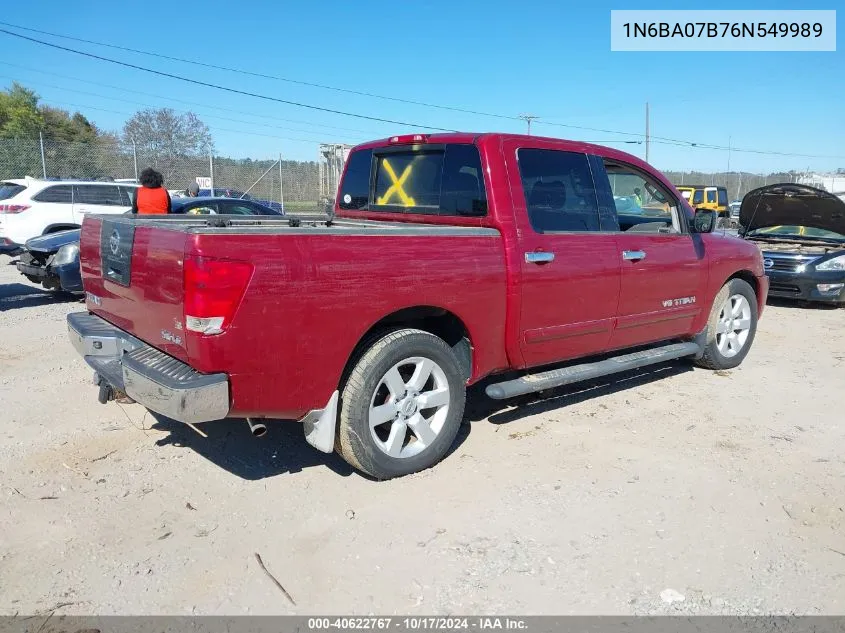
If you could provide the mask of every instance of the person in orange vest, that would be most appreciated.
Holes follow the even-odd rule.
[[[163,175],[149,167],[141,172],[139,180],[142,187],[137,188],[133,199],[132,212],[139,214],[167,214],[171,212],[171,199],[169,193],[163,186]]]

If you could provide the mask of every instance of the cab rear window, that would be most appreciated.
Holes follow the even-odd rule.
[[[449,144],[449,145],[385,151],[378,149],[355,152],[350,156],[345,176],[339,194],[339,207],[346,210],[366,210],[443,215],[458,215],[479,216],[486,215],[487,205],[480,159],[476,146],[467,144]]]

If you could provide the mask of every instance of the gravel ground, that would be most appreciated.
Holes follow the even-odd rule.
[[[242,420],[202,424],[207,440],[178,423],[154,417],[138,405],[98,405],[90,371],[66,339],[65,314],[83,308],[77,300],[59,300],[29,284],[0,257],[0,613],[125,614],[424,614],[447,613],[663,614],[844,613],[845,609],[845,370],[845,311],[780,304],[768,307],[749,358],[737,371],[711,373],[680,362],[501,408],[474,392],[457,448],[441,465],[417,475],[380,484],[355,473],[340,460],[309,448],[297,423],[274,422],[265,438],[253,439]],[[297,603],[292,605],[258,566],[256,552]]]

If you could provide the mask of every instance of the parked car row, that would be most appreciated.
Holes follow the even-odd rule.
[[[29,239],[21,249],[16,264],[19,271],[32,282],[40,284],[47,289],[75,293],[83,292],[79,258],[79,249],[80,229],[73,229],[55,232]],[[279,216],[284,214],[251,200],[229,198],[194,197],[172,199],[171,214],[178,215],[228,215],[235,216],[256,215]]]
[[[254,198],[249,194],[239,190],[230,188],[216,188],[212,189],[207,188],[199,190],[198,195],[202,197],[212,197],[233,198],[253,201],[280,212],[284,214],[284,207],[281,203],[269,200]],[[170,191],[174,197],[187,197],[186,192],[181,191]]]
[[[109,182],[82,180],[48,180],[27,177],[22,179],[11,179],[0,182],[0,253],[13,254],[20,251],[25,242],[31,238],[56,232],[80,227],[85,216],[89,214],[123,213],[131,209],[134,192],[139,185],[130,179]],[[238,190],[215,188],[213,197],[210,190],[200,190],[200,196],[243,201],[246,209],[251,207],[247,203],[258,204],[284,215],[283,205],[272,201],[257,200]],[[228,210],[224,213],[241,213]],[[210,210],[215,213],[224,211]],[[228,205],[227,209],[236,209]]]

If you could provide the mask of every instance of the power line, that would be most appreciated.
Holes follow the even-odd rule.
[[[78,77],[28,67],[4,61],[0,61],[2,65],[37,73],[88,84],[99,87],[112,89],[117,91],[140,95],[208,109],[245,115],[258,118],[324,128],[359,133],[367,135],[379,133],[365,130],[314,123],[307,121],[286,118],[262,114],[253,114],[230,108],[225,108],[156,94],[89,80]],[[71,89],[53,86],[65,90]]]
[[[15,37],[60,50],[138,70],[149,73],[232,93],[324,112],[379,122],[444,132],[453,131],[448,129],[347,112],[319,106],[297,102],[202,81],[137,65],[48,42],[0,28],[0,32]],[[293,80],[198,62],[135,49],[37,30],[0,21],[1,24],[15,28],[48,35],[162,58],[226,71],[235,72],[355,94],[447,110],[511,120],[520,120],[520,117],[510,116],[413,101],[338,88],[324,85]],[[817,155],[731,147],[730,151],[737,152],[790,157],[832,159],[844,159],[842,155]],[[724,151],[730,149],[722,146],[666,137],[650,136],[650,141],[663,144]],[[628,136],[645,137],[643,133],[638,133],[545,121],[537,121],[543,125]]]
[[[35,82],[35,84],[88,96],[92,96],[109,100],[133,104],[140,107],[153,108],[158,107],[150,104],[137,103],[137,101],[115,97],[53,85],[41,82]],[[257,122],[243,120],[202,113],[203,117],[237,123],[279,129],[287,131],[311,133],[314,130],[305,130]],[[335,135],[342,138],[356,138],[359,140],[367,140],[360,137],[352,137],[344,135]],[[186,113],[189,111],[172,108],[176,112]],[[0,75],[0,77],[11,79],[9,76]],[[91,107],[89,106],[77,106],[80,107]]]
[[[292,101],[202,81],[121,61],[87,52],[36,39],[1,28],[0,32],[22,39],[60,50],[103,61],[145,72],[202,86],[242,95],[304,108],[379,122],[444,132],[454,131],[446,128],[435,127],[342,111],[315,105]]]
[[[118,45],[101,42],[35,29],[0,21],[0,25],[11,27],[26,31],[103,47],[184,63],[206,68],[295,84],[343,93],[390,101],[463,113],[518,121],[518,117],[480,111],[389,96],[299,80],[235,68],[217,65]]]

